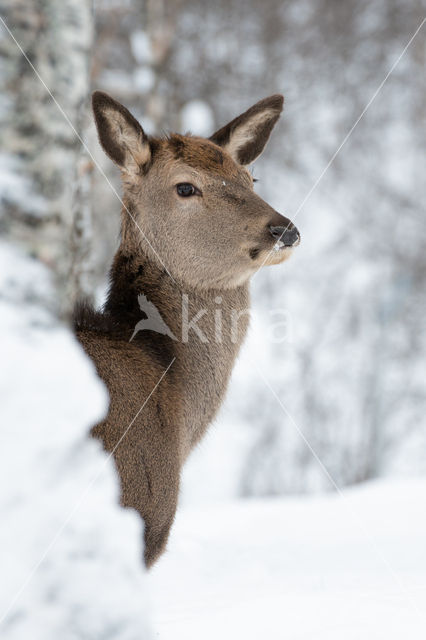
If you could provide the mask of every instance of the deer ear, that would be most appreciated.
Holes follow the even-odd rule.
[[[220,129],[210,137],[211,141],[224,148],[233,158],[237,162],[243,165],[250,164],[262,153],[270,134],[282,111],[284,99],[282,95],[277,94],[261,100],[245,112]]]
[[[124,171],[130,174],[139,174],[142,167],[150,161],[151,151],[148,138],[138,121],[134,117],[126,108],[107,94],[97,90],[92,97],[93,110],[100,143],[107,155]]]

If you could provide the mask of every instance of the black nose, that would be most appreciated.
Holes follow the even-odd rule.
[[[274,226],[270,225],[269,228],[271,234],[277,241],[280,240],[286,246],[292,247],[300,241],[300,235],[296,227],[292,226]]]

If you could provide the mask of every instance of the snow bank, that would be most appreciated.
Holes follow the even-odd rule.
[[[0,636],[11,640],[52,640],[97,639],[131,640],[150,638],[146,610],[145,578],[141,563],[141,524],[137,516],[118,507],[118,485],[112,463],[96,443],[87,437],[88,428],[106,413],[107,395],[88,360],[68,329],[59,325],[47,310],[53,295],[47,272],[41,265],[0,243],[0,339],[3,368],[0,385],[0,405],[2,444],[0,448],[0,510],[2,525],[0,529]]]
[[[161,640],[216,640],[222,638],[285,640],[377,640],[424,639],[426,630],[426,479],[419,480],[372,483],[346,491],[341,498],[335,494],[315,497],[237,501],[226,505],[181,510],[172,533],[169,552],[162,558],[150,577],[150,589],[155,600],[154,625]]]

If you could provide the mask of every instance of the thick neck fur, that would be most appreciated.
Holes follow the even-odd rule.
[[[134,335],[131,344],[146,351],[166,369],[173,359],[174,379],[178,380],[183,401],[186,424],[183,429],[186,435],[183,450],[183,458],[203,434],[209,423],[214,417],[223,399],[234,363],[248,326],[249,302],[248,285],[226,290],[186,288],[173,280],[166,271],[142,253],[139,247],[136,253],[121,245],[115,256],[111,271],[111,288],[103,311],[116,329],[117,338],[128,341]],[[169,335],[153,330],[142,328],[135,332],[138,323],[148,317],[139,306],[138,298],[141,294],[145,296],[146,301],[153,304],[167,327]],[[193,322],[198,313],[199,319]]]

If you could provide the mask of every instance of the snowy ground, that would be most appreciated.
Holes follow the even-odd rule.
[[[426,480],[376,482],[346,491],[343,496],[331,495],[317,497],[240,501],[226,505],[180,509],[167,553],[151,573],[148,586],[151,595],[155,636],[163,640],[258,639],[370,640],[393,639],[425,640],[426,631]]]

